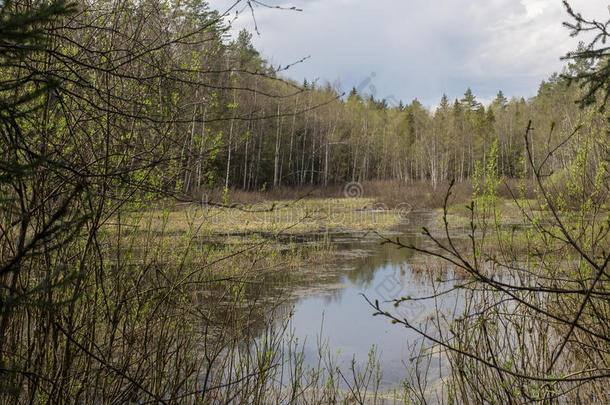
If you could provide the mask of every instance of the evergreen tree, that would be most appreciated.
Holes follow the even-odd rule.
[[[467,109],[473,111],[478,109],[481,105],[476,99],[471,89],[469,87],[464,94],[464,96],[460,101]]]
[[[243,68],[248,68],[248,65],[250,64],[255,68],[261,65],[261,61],[259,60],[260,54],[254,47],[251,42],[252,38],[252,34],[243,28],[239,33],[237,38],[232,44],[232,48],[233,48],[238,61],[238,65]]]
[[[446,94],[444,92],[443,94],[440,101],[439,108],[444,111],[448,110],[450,106],[449,104],[449,100]]]
[[[502,109],[505,109],[508,103],[508,99],[506,98],[501,90],[499,90],[492,104],[493,104],[494,107],[498,107]]]
[[[584,106],[595,103],[599,93],[602,97],[600,108],[604,109],[610,97],[610,47],[606,45],[610,37],[610,18],[604,22],[585,18],[579,13],[574,11],[566,0],[562,1],[573,21],[564,23],[564,25],[572,30],[571,35],[574,37],[582,33],[593,33],[592,40],[588,45],[581,43],[577,49],[565,55],[562,59],[571,61],[571,69],[564,75],[569,81],[578,83],[584,91],[584,95],[580,98],[579,103]]]

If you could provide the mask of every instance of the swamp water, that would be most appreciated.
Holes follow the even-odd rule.
[[[432,280],[438,276],[415,271],[410,264],[415,254],[407,249],[400,249],[390,244],[381,244],[378,237],[372,235],[344,233],[324,236],[329,237],[336,250],[337,259],[332,266],[325,266],[323,277],[313,270],[315,280],[305,286],[291,286],[291,296],[282,312],[292,313],[287,332],[292,340],[297,342],[304,355],[303,363],[314,368],[319,367],[320,351],[325,352],[321,364],[325,366],[324,358],[332,357],[332,366],[340,367],[346,378],[350,380],[352,363],[361,370],[366,365],[373,350],[381,373],[380,388],[387,389],[399,386],[413,367],[409,359],[416,355],[423,338],[415,332],[382,316],[371,316],[375,311],[365,298],[383,303],[382,308],[416,325],[421,325],[438,311],[450,314],[459,307],[460,301],[454,293],[445,294],[435,304],[435,300],[408,301],[395,308],[391,300],[402,297],[424,297],[434,294]],[[406,221],[383,235],[421,246],[431,247],[433,243],[421,234],[421,228],[435,219],[435,213],[410,213]],[[440,359],[433,360],[428,371],[428,379],[436,380],[448,371],[440,369]],[[440,291],[452,288],[454,281],[441,283]]]

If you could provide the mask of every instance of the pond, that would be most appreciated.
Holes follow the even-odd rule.
[[[410,264],[414,256],[412,251],[388,244],[382,245],[377,237],[359,235],[337,234],[330,236],[338,254],[337,263],[324,279],[297,290],[288,305],[292,306],[292,316],[289,326],[291,334],[302,346],[305,364],[315,367],[318,361],[320,348],[325,348],[342,370],[349,370],[353,360],[361,367],[366,364],[373,347],[381,372],[380,388],[396,387],[406,377],[411,366],[409,360],[419,348],[422,337],[414,331],[381,316],[371,316],[375,311],[365,298],[371,301],[387,302],[385,307],[416,325],[421,325],[438,311],[454,311],[459,301],[455,294],[446,294],[435,304],[434,300],[411,301],[394,308],[390,300],[401,297],[422,297],[434,294],[430,275],[414,271]],[[436,213],[410,213],[408,220],[395,228],[389,234],[420,246],[431,244],[421,233],[421,228],[434,220]],[[439,361],[429,367],[429,377],[440,377]],[[453,284],[444,287],[450,288]]]

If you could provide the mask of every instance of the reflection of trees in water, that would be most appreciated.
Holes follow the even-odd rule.
[[[387,245],[377,245],[374,252],[370,255],[363,257],[354,260],[354,269],[346,274],[347,279],[355,284],[361,285],[366,288],[374,280],[375,270],[383,267],[387,265],[391,265],[395,266],[406,262],[409,258],[413,256],[413,253],[406,250],[393,249]]]
[[[404,249],[398,249],[386,244],[382,245],[378,244],[372,254],[354,260],[354,270],[345,273],[346,278],[351,282],[355,284],[361,285],[366,289],[374,279],[376,269],[382,268],[388,266],[400,269],[402,265],[407,265],[410,269],[412,261],[419,264],[420,260],[417,253]],[[401,237],[401,240],[419,246],[428,243],[420,236],[413,235],[406,237]],[[414,276],[418,277],[418,281],[423,281],[422,274],[419,272],[413,272]],[[410,272],[410,270],[404,270]]]
[[[336,287],[338,288],[332,288],[326,291],[325,292],[321,297],[325,304],[330,304],[341,301],[343,296],[345,292],[345,288],[340,285]]]
[[[310,295],[318,297],[326,305],[340,302],[346,291],[345,284],[349,283],[364,289],[372,288],[378,270],[390,267],[394,273],[394,277],[404,285],[412,285],[415,281],[424,291],[440,273],[452,277],[450,269],[438,267],[438,263],[423,260],[418,254],[406,249],[398,249],[387,244],[382,245],[370,237],[364,239],[360,233],[345,233],[327,234],[314,233],[283,236],[280,242],[314,246],[332,242],[338,254],[332,261],[316,265],[309,269],[302,269],[296,273],[270,272],[261,275],[243,284],[243,294],[246,304],[239,312],[247,315],[250,336],[258,336],[268,328],[270,316],[274,318],[277,324],[289,316],[298,298],[289,298],[299,291],[307,291]],[[401,229],[401,241],[412,243],[418,246],[430,243],[420,234],[419,229],[432,220],[435,216],[427,215]],[[268,309],[271,302],[280,303],[273,306],[273,310]],[[227,308],[223,313],[227,315],[233,309]],[[211,304],[218,305],[212,299]]]

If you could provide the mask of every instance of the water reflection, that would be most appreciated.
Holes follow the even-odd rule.
[[[372,300],[386,301],[396,298],[426,296],[433,294],[431,275],[414,272],[409,264],[413,257],[413,252],[390,245],[381,245],[376,239],[337,234],[334,240],[340,259],[335,269],[330,269],[334,277],[326,277],[320,284],[313,283],[288,305],[294,307],[291,327],[295,337],[304,344],[305,363],[313,367],[317,363],[320,342],[325,343],[342,369],[348,369],[353,359],[359,362],[366,362],[373,344],[377,347],[382,376],[381,387],[394,387],[406,377],[413,345],[421,340],[420,336],[400,325],[394,325],[385,318],[372,316],[373,310],[362,295]],[[423,324],[435,310],[433,301],[416,301],[402,304],[395,311],[416,324]],[[434,217],[425,213],[411,218],[410,224],[404,224],[396,230],[404,242],[414,243],[421,246],[428,242],[420,235],[420,229]],[[444,296],[440,305],[454,306],[457,298],[449,294]],[[354,250],[360,254],[353,255]]]

